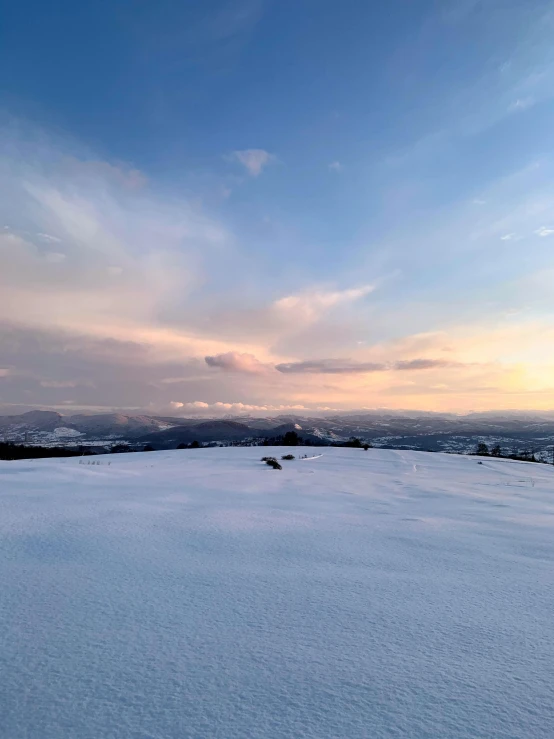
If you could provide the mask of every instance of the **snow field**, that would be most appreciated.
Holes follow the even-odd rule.
[[[9,739],[97,739],[270,738],[356,739],[370,737],[549,739],[554,735],[554,468],[542,465],[434,454],[385,450],[326,449],[319,459],[284,461],[280,472],[258,462],[263,454],[279,457],[291,448],[213,448],[97,457],[98,465],[80,465],[78,458],[0,463],[0,736]]]

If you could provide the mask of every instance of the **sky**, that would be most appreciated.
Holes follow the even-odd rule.
[[[1,3],[0,66],[0,411],[35,408],[136,411],[174,415],[297,412],[384,408],[465,412],[495,409],[553,409],[554,403],[554,2],[550,0],[343,0],[113,0]]]

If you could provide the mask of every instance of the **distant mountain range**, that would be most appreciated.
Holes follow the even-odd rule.
[[[182,418],[114,413],[65,415],[52,411],[37,410],[17,415],[0,416],[0,438],[4,440],[45,446],[87,446],[106,450],[119,443],[127,443],[137,448],[148,444],[159,450],[197,441],[201,444],[249,444],[284,435],[288,431],[294,430],[304,439],[313,444],[338,443],[356,437],[382,447],[396,447],[435,451],[466,452],[472,450],[480,440],[488,444],[500,444],[506,451],[529,450],[548,455],[554,444],[554,412],[508,412],[474,413],[461,416],[453,414],[378,411],[338,414],[321,418],[287,415],[259,418],[244,416],[220,419]]]

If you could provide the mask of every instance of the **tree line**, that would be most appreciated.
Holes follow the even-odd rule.
[[[481,457],[490,457],[510,459],[520,461],[543,463],[547,463],[545,460],[537,458],[536,454],[533,450],[517,451],[507,454],[503,452],[503,450],[499,444],[494,445],[491,449],[485,442],[479,442],[476,447],[474,454]]]
[[[45,458],[84,456],[89,456],[95,453],[85,449],[69,449],[66,447],[51,447],[37,446],[19,445],[12,442],[0,442],[0,460],[15,460]]]

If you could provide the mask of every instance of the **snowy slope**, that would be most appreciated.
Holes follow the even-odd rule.
[[[315,739],[403,737],[453,739],[485,737],[552,739],[554,723],[554,469],[541,465],[389,450],[326,449],[318,460],[284,462],[282,472],[259,464],[259,448],[233,448],[102,456],[98,465],[79,464],[79,459],[0,462],[0,736],[10,739],[56,739],[311,738]]]

